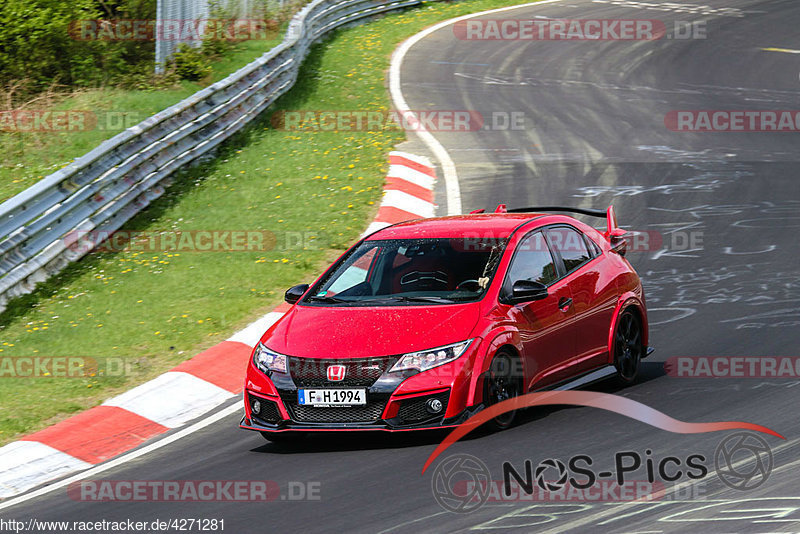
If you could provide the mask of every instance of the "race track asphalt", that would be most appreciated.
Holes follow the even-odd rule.
[[[621,389],[609,383],[595,387],[636,400],[685,422],[746,421],[770,427],[788,439],[763,436],[773,453],[772,471],[762,485],[745,491],[724,485],[714,469],[715,449],[730,432],[677,435],[604,410],[559,407],[531,410],[509,431],[464,439],[444,454],[471,454],[486,464],[494,480],[501,480],[503,461],[521,470],[525,460],[567,459],[579,454],[592,456],[598,471],[612,468],[616,452],[650,450],[653,457],[704,455],[711,472],[675,496],[638,503],[614,501],[490,502],[470,513],[450,513],[439,505],[431,493],[432,469],[421,475],[422,466],[443,435],[394,435],[315,436],[296,446],[268,444],[257,434],[239,430],[237,413],[176,442],[97,476],[103,480],[274,480],[281,486],[283,497],[269,503],[80,502],[61,489],[0,512],[2,518],[81,521],[224,518],[226,532],[708,532],[787,532],[800,530],[798,378],[704,379],[667,376],[663,362],[677,356],[800,356],[800,267],[797,235],[800,228],[800,176],[798,132],[675,132],[665,127],[665,115],[674,110],[798,110],[800,55],[764,48],[799,49],[800,5],[796,0],[710,0],[701,4],[612,0],[567,0],[520,8],[482,18],[657,19],[672,33],[676,21],[703,21],[706,38],[641,41],[468,41],[457,38],[449,25],[411,47],[402,67],[402,91],[412,110],[478,110],[491,127],[473,132],[434,132],[456,163],[464,211],[497,206],[568,205],[604,208],[613,202],[622,227],[646,232],[665,246],[652,250],[634,250],[627,255],[644,280],[651,320],[651,343],[656,349],[636,384]],[[292,499],[288,491],[290,486],[318,489],[318,499]],[[490,128],[512,113],[525,118],[516,129]],[[436,196],[443,214],[447,210],[442,182]],[[411,139],[408,151],[424,152],[425,146]]]

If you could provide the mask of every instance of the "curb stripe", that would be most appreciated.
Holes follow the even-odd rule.
[[[388,206],[382,206],[379,210],[374,221],[381,223],[395,224],[402,222],[421,218],[419,215],[396,208]]]
[[[210,383],[233,394],[239,393],[243,390],[244,374],[248,360],[253,351],[252,346],[236,341],[226,341],[216,345],[175,367],[172,371],[186,373]]]
[[[432,217],[434,212],[434,205],[407,193],[395,190],[386,190],[383,197],[382,206],[387,207],[392,207],[415,214],[419,217]]]
[[[427,158],[416,156],[402,152],[392,151],[389,156],[390,165],[384,190],[384,195],[377,214],[373,222],[362,235],[367,235],[389,225],[411,220],[434,216],[435,207],[433,200],[433,190],[435,178],[435,171]]]
[[[15,441],[0,448],[0,498],[7,498],[32,488],[46,481],[51,480],[76,471],[90,468],[91,464],[87,463],[39,442],[27,441]]]
[[[410,167],[420,171],[433,177],[435,177],[435,171],[429,158],[422,156],[418,156],[410,153],[399,151],[393,151],[389,153],[389,160],[390,164],[396,164]]]
[[[429,166],[408,160],[406,158],[394,156],[395,157],[390,157],[390,167],[399,167],[407,170],[407,172],[417,173],[429,177],[432,181],[435,177],[435,170]]]
[[[433,203],[433,192],[429,189],[407,181],[398,177],[387,177],[387,183],[384,189],[385,191],[392,190],[400,191],[413,196],[431,204]]]
[[[435,178],[421,172],[416,171],[408,167],[397,165],[391,165],[387,174],[387,178],[400,178],[424,188],[432,191],[435,183]]]
[[[91,464],[97,464],[133,448],[152,437],[167,431],[168,428],[150,420],[118,407],[99,405],[43,430],[26,437],[25,441],[40,442],[78,459]],[[87,436],[92,436],[88,441]]]
[[[284,311],[274,311],[267,314],[249,325],[244,329],[240,331],[228,338],[227,342],[237,342],[246,345],[251,349],[254,348],[264,333],[288,311],[289,304]]]
[[[184,372],[169,371],[148,382],[105,402],[105,406],[118,406],[169,428],[176,428],[210,410],[230,398],[233,394],[211,383]]]

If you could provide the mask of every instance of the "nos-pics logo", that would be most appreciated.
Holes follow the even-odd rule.
[[[447,511],[458,513],[470,513],[482,507],[490,497],[490,490],[497,485],[492,479],[490,470],[484,462],[475,456],[464,454],[455,454],[444,459],[434,469],[431,483],[434,499]],[[767,481],[774,466],[773,454],[767,442],[755,433],[743,431],[725,437],[716,448],[714,455],[714,467],[719,480],[732,489],[743,491],[755,489]],[[570,468],[559,459],[549,458],[540,462],[532,474],[536,485],[546,492],[557,492],[563,490],[570,480]],[[699,459],[706,460],[702,455],[693,455]]]

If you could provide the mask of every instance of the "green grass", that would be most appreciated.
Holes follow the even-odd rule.
[[[93,253],[41,286],[35,293],[17,300],[0,317],[0,356],[80,356],[125,358],[134,372],[123,377],[0,379],[0,444],[45,426],[159,374],[226,337],[280,302],[284,288],[313,279],[332,256],[356,239],[376,210],[387,166],[386,153],[405,137],[402,131],[289,133],[270,128],[267,116],[228,142],[215,160],[180,174],[165,195],[124,226],[132,230],[265,230],[276,234],[279,245],[288,232],[312,232],[311,247],[286,249],[280,245],[270,252],[162,253]],[[391,107],[384,83],[391,52],[405,38],[438,21],[471,12],[515,3],[508,0],[468,0],[457,3],[434,3],[338,32],[330,40],[313,48],[296,86],[270,110],[385,110]]]
[[[4,156],[0,162],[0,201],[6,200],[89,151],[101,143],[127,128],[184,99],[208,85],[222,79],[250,62],[279,43],[281,38],[277,37],[270,40],[256,40],[237,43],[220,59],[214,63],[211,78],[198,82],[183,81],[175,87],[167,89],[141,90],[130,90],[110,88],[79,91],[65,98],[56,95],[53,103],[44,98],[38,103],[32,103],[25,109],[36,110],[74,110],[95,112],[99,118],[99,127],[78,131],[28,132],[0,132],[0,151]]]

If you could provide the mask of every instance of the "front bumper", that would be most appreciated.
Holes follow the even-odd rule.
[[[263,432],[304,431],[341,431],[362,430],[385,431],[404,431],[447,428],[458,426],[480,409],[463,410],[453,417],[445,417],[446,407],[449,402],[450,389],[422,393],[411,397],[392,398],[388,403],[373,399],[366,406],[352,407],[303,407],[299,410],[290,403],[284,403],[282,397],[270,397],[262,396],[250,391],[245,391],[245,414],[240,423],[240,428]],[[430,413],[426,406],[429,399],[435,399],[444,404],[440,414]],[[259,400],[260,408],[258,415],[253,410],[254,400]]]
[[[290,358],[290,371],[286,373],[272,373],[267,376],[251,364],[248,369],[244,398],[245,414],[240,424],[241,428],[263,432],[361,430],[403,431],[454,427],[476,412],[466,408],[469,374],[464,372],[468,359],[455,361],[432,370],[411,375],[388,371],[397,358],[379,358],[335,361]],[[367,404],[358,406],[338,407],[315,407],[298,404],[298,392],[299,388],[362,388],[367,390]],[[348,365],[347,382],[329,382],[325,377],[325,369],[328,365],[342,362]]]

